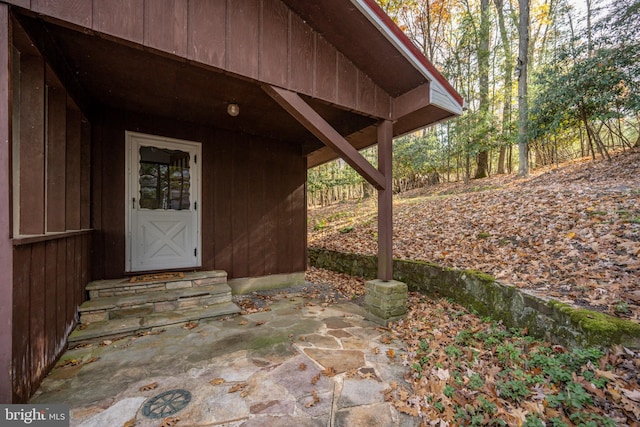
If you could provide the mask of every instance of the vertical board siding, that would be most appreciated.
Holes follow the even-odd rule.
[[[144,44],[150,47],[183,57],[187,57],[187,0],[165,0],[161,1],[144,1]]]
[[[144,39],[144,26],[140,24],[144,21],[144,0],[111,0],[105,1],[93,1],[93,29],[100,32],[142,44]]]
[[[296,15],[291,13],[290,23],[291,27],[291,54],[289,84],[289,88],[302,93],[309,94],[313,94],[314,72],[316,68],[315,59],[315,38],[311,28]]]
[[[335,101],[337,97],[337,51],[326,41],[321,37],[317,37],[316,46],[316,59],[317,69],[315,75],[315,85],[314,96],[322,99],[333,100]]]
[[[249,153],[248,148],[244,142],[242,136],[238,134],[237,139],[233,145],[233,168],[231,172],[232,184],[232,197],[230,201],[232,208],[232,233],[233,239],[232,270],[236,277],[247,277],[249,269],[249,244],[248,201],[249,183],[248,176],[250,171],[246,159]]]
[[[12,227],[11,217],[12,209],[11,199],[12,183],[10,178],[12,169],[10,156],[12,144],[11,124],[13,119],[12,92],[11,88],[12,80],[10,72],[17,58],[12,58],[11,25],[8,6],[0,3],[0,170],[4,171],[4,175],[0,181],[0,228],[2,232],[0,239],[0,270],[4,276],[0,282],[0,294],[2,298],[0,305],[0,340],[3,344],[0,348],[0,402],[10,402],[12,395],[11,365],[12,359],[12,320],[13,302],[12,287],[13,283],[12,256],[13,251],[11,239],[10,239]]]
[[[260,39],[261,60],[260,67],[260,80],[279,86],[286,86],[288,79],[288,67],[282,65],[289,63],[289,45],[288,41],[289,37],[289,9],[279,0],[263,0],[262,7],[262,31]]]
[[[375,111],[376,107],[375,97],[376,95],[376,89],[375,85],[371,79],[366,75],[364,73],[358,72],[358,94],[357,109],[360,110]]]
[[[27,401],[65,347],[67,334],[75,324],[78,305],[85,299],[85,287],[89,280],[90,237],[88,233],[64,235],[65,231],[89,228],[89,202],[90,140],[85,136],[86,148],[82,147],[82,116],[67,94],[66,90],[41,56],[23,54],[33,49],[24,38],[16,38],[14,47],[20,54],[19,72],[13,78],[19,78],[19,138],[17,142],[19,153],[19,170],[17,186],[20,192],[18,226],[19,233],[11,248],[13,276],[12,283],[12,310],[11,371],[12,400],[19,403]],[[43,7],[52,5],[47,2],[37,2]],[[29,240],[19,240],[25,235],[32,235]],[[61,233],[47,237],[46,233]],[[20,31],[18,23],[13,30]],[[86,218],[81,221],[83,211]]]
[[[92,181],[93,198],[101,201],[92,205],[100,212],[93,212],[94,218],[101,218],[93,242],[92,279],[120,278],[125,274],[125,235],[124,176],[125,131],[130,130],[167,137],[202,142],[202,158],[199,162],[202,169],[202,198],[200,202],[202,219],[202,268],[226,270],[230,277],[251,277],[304,270],[306,240],[304,202],[304,185],[306,181],[305,160],[298,148],[285,143],[240,133],[233,133],[208,127],[121,111],[106,109],[97,114],[101,118],[92,124],[95,148],[92,154],[93,168],[102,170],[102,181]],[[298,215],[294,220],[288,215]]]
[[[226,67],[229,71],[252,78],[257,79],[259,74],[260,48],[260,3],[255,0],[235,0],[227,2],[230,8],[227,12],[227,19],[226,52],[227,58]]]
[[[57,18],[61,20],[92,29],[92,12],[93,2],[90,0],[31,0],[31,9],[39,13]]]
[[[46,153],[47,161],[46,165],[47,177],[46,189],[47,219],[47,232],[58,232],[65,231],[66,217],[65,205],[66,197],[66,153],[65,148],[67,132],[67,118],[66,114],[67,94],[63,88],[58,86],[47,86],[47,109],[48,113],[47,128]]]
[[[20,59],[20,151],[19,155],[20,161],[19,185],[20,197],[20,234],[42,234],[45,230],[45,200],[44,185],[45,181],[44,142],[44,114],[45,110],[44,71],[44,62],[41,57],[22,55]]]
[[[226,1],[194,0],[190,0],[188,12],[188,52],[187,57],[192,60],[208,65],[220,68],[224,68],[225,64],[225,56],[226,48],[225,44],[226,32]]]
[[[26,401],[31,394],[32,386],[32,371],[30,365],[31,358],[30,343],[31,332],[30,327],[30,306],[31,248],[28,246],[16,248],[13,252],[13,269],[14,273],[13,292],[13,313],[12,324],[13,328],[12,341],[12,362],[11,369],[13,397],[14,402]]]
[[[13,317],[14,329],[12,346],[13,352],[12,374],[13,382],[13,398],[15,402],[26,402],[33,393],[65,348],[66,334],[75,325],[77,308],[84,300],[85,287],[89,277],[88,266],[90,243],[90,234],[82,234],[57,239],[14,247],[14,306]]]
[[[369,93],[359,93],[358,83],[368,83],[358,79],[358,69],[280,0],[108,0],[32,0],[31,9],[39,13],[168,53],[232,72],[239,75],[276,85],[359,111],[365,114],[386,118],[390,111],[389,95],[375,85],[376,101],[372,102]],[[333,68],[337,54],[342,57],[340,67]],[[335,84],[339,80],[341,85],[335,91]]]
[[[84,230],[91,228],[91,212],[90,208],[91,200],[90,186],[91,178],[91,127],[88,121],[84,118],[81,119],[80,160],[80,228]]]
[[[265,276],[265,270],[265,211],[268,207],[265,201],[265,194],[267,191],[267,183],[269,180],[264,159],[264,144],[262,141],[254,140],[249,142],[249,150],[246,164],[250,165],[248,172],[248,181],[253,194],[248,201],[248,216],[247,221],[249,228],[248,240],[249,242],[249,254],[248,277],[254,277]]]
[[[232,263],[233,253],[233,236],[231,220],[234,214],[230,202],[233,197],[232,188],[230,184],[231,174],[229,167],[232,163],[232,149],[226,137],[222,145],[205,144],[204,151],[211,154],[203,158],[203,181],[212,180],[214,190],[212,195],[214,207],[213,227],[214,231],[212,238],[213,257],[215,268],[223,270],[229,273],[233,271]],[[206,169],[207,165],[211,169],[212,174],[207,174]],[[203,241],[208,241],[210,236],[203,236]],[[205,214],[202,221],[210,220]],[[202,197],[206,199],[208,195],[204,192]]]
[[[264,221],[265,241],[265,252],[264,256],[265,270],[266,275],[279,273],[278,266],[279,236],[278,231],[278,198],[277,185],[280,181],[279,176],[282,170],[277,162],[280,155],[278,152],[269,150],[264,157],[266,161],[266,170],[268,171],[269,183],[269,189],[265,195],[266,203],[266,209]]]
[[[67,123],[66,132],[67,136],[66,147],[66,230],[79,230],[81,226],[80,216],[81,196],[80,192],[81,182],[81,113],[74,109],[67,109]]]
[[[337,93],[338,91],[337,104],[353,109],[357,109],[358,89],[358,69],[346,58],[342,54],[338,54],[338,78]]]

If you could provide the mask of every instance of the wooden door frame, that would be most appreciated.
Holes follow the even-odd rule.
[[[196,237],[195,242],[197,250],[195,266],[184,268],[197,268],[202,266],[202,215],[200,211],[201,200],[202,178],[201,161],[202,146],[201,142],[173,138],[144,133],[125,130],[125,236],[125,273],[141,273],[132,269],[133,246],[132,211],[131,207],[133,198],[131,176],[132,178],[133,145],[132,141],[134,137],[138,137],[148,140],[156,141],[161,145],[169,145],[176,149],[186,146],[195,148],[196,153],[196,157],[193,161],[195,172],[190,172],[192,177],[190,189],[193,198],[191,201],[196,203],[193,208],[196,216]]]

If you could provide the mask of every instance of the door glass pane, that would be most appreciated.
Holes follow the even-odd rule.
[[[140,190],[139,205],[143,209],[186,210],[190,209],[190,188],[189,153],[177,150],[171,150],[154,147],[142,146],[140,152],[139,185]]]

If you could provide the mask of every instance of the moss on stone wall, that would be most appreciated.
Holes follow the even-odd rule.
[[[492,275],[472,270],[458,270],[423,261],[407,260],[394,260],[394,279],[406,283],[411,291],[418,291],[431,296],[449,298],[483,316],[488,316],[510,327],[527,328],[531,335],[567,346],[593,346],[606,347],[616,344],[622,344],[634,348],[640,348],[640,324],[613,317],[603,313],[577,308],[552,300],[548,301],[513,287],[498,283]],[[375,278],[377,271],[377,257],[309,248],[309,259],[310,265],[352,275],[360,276],[370,279]]]

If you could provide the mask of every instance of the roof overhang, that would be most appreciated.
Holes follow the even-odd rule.
[[[428,79],[430,92],[429,96],[431,105],[450,112],[455,115],[461,115],[463,110],[463,99],[440,72],[436,69],[380,7],[374,0],[350,0],[358,9],[402,55],[415,69]]]

